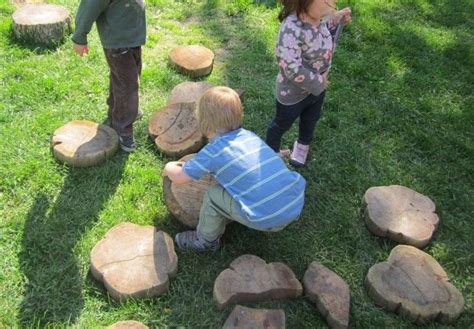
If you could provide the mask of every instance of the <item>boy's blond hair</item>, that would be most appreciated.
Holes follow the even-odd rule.
[[[243,108],[238,94],[232,88],[218,86],[210,89],[203,94],[199,100],[196,109],[196,116],[202,133],[207,136],[215,133],[231,131],[241,127],[243,118]]]

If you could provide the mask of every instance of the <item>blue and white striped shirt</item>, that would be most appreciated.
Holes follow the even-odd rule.
[[[218,181],[240,206],[242,217],[247,219],[254,227],[266,229],[285,225],[298,218],[303,208],[304,200],[305,179],[299,174],[288,169],[278,154],[273,151],[266,143],[253,132],[240,128],[223,134],[218,135],[214,138],[190,160],[183,165],[183,171],[193,179],[200,179],[203,175],[210,174]]]

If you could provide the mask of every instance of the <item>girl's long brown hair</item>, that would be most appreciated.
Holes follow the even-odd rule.
[[[280,22],[282,21],[292,13],[295,12],[297,16],[299,16],[303,13],[307,12],[308,7],[310,6],[313,1],[314,0],[279,0],[282,5],[282,9],[279,14],[278,18]]]

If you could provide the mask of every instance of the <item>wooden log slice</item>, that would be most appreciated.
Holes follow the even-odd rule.
[[[199,150],[205,144],[205,138],[200,131],[198,124],[194,114],[195,103],[178,103],[169,105],[159,110],[152,115],[149,124],[149,133],[157,146],[160,150],[169,156],[174,157],[181,157],[187,154],[193,153]]]
[[[186,81],[175,86],[171,92],[167,102],[168,105],[178,103],[197,102],[202,95],[208,90],[216,85],[206,82],[196,82]],[[235,89],[241,100],[243,102],[244,91],[241,89]]]
[[[454,322],[462,312],[465,304],[464,298],[459,290],[450,282],[447,274],[440,264],[430,255],[414,247],[405,245],[398,245],[391,252],[387,261],[376,264],[369,269],[365,281],[369,296],[379,305],[392,312],[397,313],[416,323],[423,323],[429,321],[438,321],[442,323]]]
[[[81,167],[92,166],[98,164],[114,155],[118,149],[118,136],[114,130],[107,126],[84,120],[75,120],[57,129],[54,133],[52,139],[52,147],[54,156],[59,160],[64,162],[72,166]]]
[[[49,4],[28,4],[21,7],[14,12],[12,16],[13,22],[13,32],[15,37],[22,42],[44,47],[50,47],[55,46],[63,42],[66,36],[72,31],[70,14],[66,8],[62,6]]]
[[[149,327],[140,322],[131,320],[127,321],[121,321],[116,323],[106,328],[109,329],[148,329]]]
[[[218,183],[210,176],[206,176],[198,180],[194,180],[186,184],[175,184],[167,177],[163,177],[163,191],[166,205],[175,218],[188,227],[195,228],[198,222],[200,209],[204,195],[210,187],[215,185]],[[190,160],[195,154],[191,154],[179,159],[184,162]]]
[[[208,90],[215,86],[211,83],[203,82],[196,82],[186,81],[175,86],[172,91],[168,99],[167,104],[184,103],[197,102],[202,95]]]
[[[286,327],[285,322],[285,312],[281,309],[254,309],[238,305],[236,305],[221,329],[283,329]]]
[[[190,45],[188,46],[179,46],[171,50],[169,57],[169,61],[171,65],[177,68],[177,70],[194,78],[205,76],[211,73],[213,66],[214,58],[214,54],[212,51],[205,47],[197,45]]]
[[[176,276],[178,268],[178,258],[175,252],[173,240],[168,234],[162,231],[158,231],[152,226],[141,226],[130,223],[121,223],[108,231],[103,239],[98,242],[91,251],[90,259],[91,265],[91,273],[95,279],[103,283],[111,297],[118,301],[123,301],[129,298],[148,298],[161,295],[169,290],[169,281]]]
[[[389,238],[400,243],[412,245],[419,248],[425,247],[430,241],[439,224],[439,218],[435,211],[435,205],[431,199],[413,190],[403,186],[395,185],[389,186],[381,186],[369,188],[364,195],[363,202],[366,225],[371,232],[376,235]]]

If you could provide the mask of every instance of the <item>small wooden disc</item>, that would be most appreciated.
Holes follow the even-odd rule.
[[[205,76],[211,73],[213,67],[214,57],[215,57],[212,51],[205,47],[197,45],[190,45],[188,46],[179,46],[171,50],[169,57],[170,64],[174,66],[181,72],[189,75],[194,78]]]
[[[84,167],[96,165],[115,154],[118,148],[118,137],[115,130],[107,126],[84,120],[75,120],[57,129],[54,133],[52,139],[52,146],[54,156],[61,161],[65,162],[72,166],[80,167]]]
[[[13,31],[16,38],[23,41],[43,46],[49,46],[56,45],[64,40],[65,36],[71,32],[71,18],[67,9],[63,6],[48,4],[28,4],[21,7],[14,12],[12,16],[13,22]]]
[[[174,157],[181,157],[187,154],[193,153],[199,150],[204,145],[205,139],[200,130],[194,114],[195,103],[178,103],[169,105],[159,110],[152,115],[149,124],[149,134],[154,139],[155,143],[160,150],[169,156]]]
[[[199,180],[194,180],[186,184],[175,184],[167,177],[163,177],[163,190],[165,202],[169,210],[180,222],[189,227],[194,228],[197,226],[200,210],[204,195],[211,186],[217,185],[217,183],[213,177],[209,176],[205,176]],[[179,160],[184,162],[193,158],[195,154],[189,154]]]

